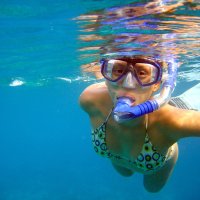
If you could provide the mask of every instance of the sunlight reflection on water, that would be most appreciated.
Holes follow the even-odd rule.
[[[199,66],[200,56],[200,17],[199,13],[200,7],[199,3],[192,1],[156,1],[142,2],[141,1],[130,3],[126,5],[109,7],[105,9],[93,10],[77,17],[75,19],[79,26],[79,53],[83,71],[88,72],[92,72],[98,79],[99,73],[98,61],[100,57],[124,56],[141,55],[152,56],[167,62],[172,56],[178,59],[178,61],[182,64],[180,76],[188,81],[200,79],[196,74]],[[189,72],[186,70],[191,69]]]

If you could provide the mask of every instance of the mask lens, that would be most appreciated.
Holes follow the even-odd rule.
[[[105,63],[103,71],[102,71],[104,76],[108,79],[112,81],[115,81],[119,79],[123,76],[125,71],[127,67],[127,63],[126,61],[116,60],[109,60],[109,61]]]
[[[104,60],[102,65],[102,69],[101,71],[104,77],[108,80],[114,82],[116,82],[122,78],[126,73],[131,72],[135,77],[138,82],[141,86],[147,86],[155,83],[159,80],[161,79],[161,70],[160,66],[152,61],[147,60],[143,59],[131,59],[127,60],[119,59],[112,59],[110,60]]]
[[[140,84],[144,85],[154,83],[156,81],[158,72],[157,66],[156,68],[154,65],[146,63],[135,63],[134,67],[135,75],[136,75],[138,80],[139,80]]]

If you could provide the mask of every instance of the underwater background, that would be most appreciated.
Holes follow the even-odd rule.
[[[0,41],[1,45],[0,50],[0,200],[62,200],[66,199],[75,200],[95,199],[104,200],[160,199],[165,200],[191,199],[196,200],[200,199],[199,194],[200,185],[199,172],[200,161],[199,156],[199,138],[186,138],[179,142],[179,159],[172,176],[162,191],[155,194],[147,193],[143,187],[142,175],[136,174],[130,178],[122,177],[113,170],[109,160],[97,156],[93,149],[91,141],[91,128],[87,115],[80,108],[78,102],[79,95],[88,85],[102,80],[94,67],[101,56],[109,56],[118,52],[123,55],[138,54],[151,54],[156,57],[174,54],[180,65],[176,88],[173,94],[175,96],[180,94],[196,84],[200,82],[200,5],[198,1],[139,1],[73,0],[37,0],[33,1],[17,0],[0,1]]]

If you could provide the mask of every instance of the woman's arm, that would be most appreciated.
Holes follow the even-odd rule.
[[[172,117],[176,119],[176,127],[179,133],[180,138],[189,137],[200,137],[200,113],[199,111],[189,110],[183,110],[179,109],[178,114],[176,114]]]

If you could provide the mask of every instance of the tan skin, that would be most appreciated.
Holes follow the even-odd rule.
[[[158,110],[147,115],[119,124],[111,116],[108,121],[106,132],[106,140],[108,148],[112,153],[117,154],[132,160],[136,159],[140,152],[143,145],[146,133],[145,124],[148,119],[148,134],[152,143],[160,153],[165,155],[170,147],[173,145],[174,151],[171,159],[160,169],[151,173],[144,173],[144,186],[148,192],[157,192],[161,190],[166,183],[171,174],[172,173],[178,157],[178,148],[177,141],[182,138],[194,136],[200,136],[200,112],[189,110],[185,110],[174,107],[167,104]],[[151,98],[152,95],[157,91],[161,84],[159,83],[149,86],[145,89],[140,86],[136,86],[135,89],[131,89],[123,88],[120,82],[114,86],[108,81],[100,83],[94,84],[84,90],[80,97],[80,106],[88,113],[92,126],[94,129],[100,126],[105,120],[115,103],[118,96],[128,96],[136,99],[136,104],[139,104]],[[130,176],[137,172],[143,173],[144,172],[121,160],[111,160],[113,166],[122,176]]]

